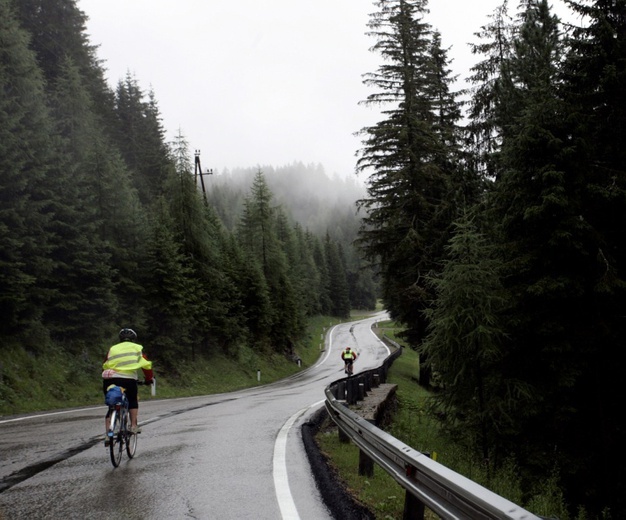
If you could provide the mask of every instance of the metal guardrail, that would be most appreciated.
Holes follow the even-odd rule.
[[[423,509],[424,505],[444,519],[469,519],[473,520],[492,519],[533,520],[541,518],[459,474],[456,473],[403,443],[352,411],[347,406],[347,400],[337,398],[338,393],[350,380],[363,381],[372,380],[385,382],[387,369],[401,352],[399,349],[386,359],[382,366],[377,369],[357,374],[348,380],[342,379],[329,384],[325,390],[325,406],[330,416],[344,434],[360,448],[362,454],[374,461],[392,477],[400,486],[406,490],[405,519],[423,518]]]

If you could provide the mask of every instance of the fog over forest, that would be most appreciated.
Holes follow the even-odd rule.
[[[317,235],[324,234],[328,231],[332,238],[342,241],[350,237],[337,230],[348,223],[355,233],[360,221],[360,214],[355,203],[366,196],[366,189],[357,176],[343,178],[337,175],[329,176],[321,164],[312,164],[306,165],[301,162],[295,162],[290,164],[276,167],[268,165],[245,168],[237,168],[219,173],[204,176],[205,188],[208,196],[227,228],[232,229],[236,224],[237,215],[241,215],[241,208],[244,199],[248,194],[255,175],[260,169],[263,173],[269,188],[274,196],[273,201],[275,205],[280,205],[297,224]],[[349,233],[354,240],[355,235]]]

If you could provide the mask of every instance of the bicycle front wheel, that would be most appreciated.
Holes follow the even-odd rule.
[[[123,453],[123,432],[121,418],[121,412],[117,410],[111,414],[111,429],[113,433],[113,437],[111,438],[109,448],[111,461],[114,467],[118,467],[121,461]]]
[[[131,432],[131,425],[130,414],[125,414],[126,423],[125,427],[126,445],[126,449],[128,457],[132,459],[135,455],[137,443],[137,439],[138,435]]]

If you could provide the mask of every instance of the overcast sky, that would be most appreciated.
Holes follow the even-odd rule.
[[[376,9],[371,0],[78,0],[78,6],[88,16],[87,29],[91,43],[99,46],[98,55],[107,71],[108,81],[113,88],[130,71],[145,91],[154,89],[168,142],[181,130],[192,150],[199,149],[204,170],[211,168],[218,172],[238,167],[281,166],[297,161],[322,164],[327,174],[352,175],[361,139],[353,133],[380,119],[375,111],[358,104],[372,92],[362,84],[362,74],[376,71],[382,60],[369,50],[374,41],[365,35],[368,15]],[[475,60],[466,44],[477,41],[473,35],[485,23],[502,0],[431,0],[428,22],[441,32],[443,47],[449,47],[453,70],[464,80]],[[566,13],[561,0],[554,0],[555,13]]]

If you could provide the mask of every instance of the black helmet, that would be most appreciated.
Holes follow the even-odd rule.
[[[119,336],[120,340],[125,341],[133,341],[137,339],[137,334],[132,329],[128,328],[124,328],[119,332]]]

